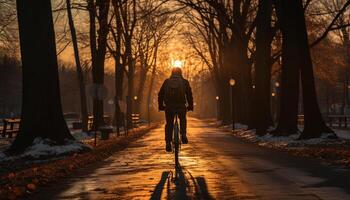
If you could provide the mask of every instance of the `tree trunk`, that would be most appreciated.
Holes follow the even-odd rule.
[[[256,133],[259,135],[265,135],[268,128],[271,124],[272,119],[271,118],[270,94],[271,90],[270,81],[271,83],[271,44],[272,40],[270,39],[272,30],[271,26],[272,8],[273,0],[259,0],[259,8],[257,16],[258,20],[257,26],[256,41],[256,51],[255,72],[256,76],[255,87],[254,109],[253,116],[255,116],[254,123],[256,127]]]
[[[132,56],[131,37],[132,36],[128,36],[127,38],[126,45],[126,50],[125,52],[128,58],[127,57],[128,67],[128,83],[127,102],[127,126],[128,128],[132,128],[133,124],[132,123],[132,118],[133,106],[132,99],[134,95],[134,75],[135,73],[133,60]]]
[[[295,32],[296,22],[291,16],[295,15],[294,14],[295,10],[290,9],[290,4],[292,4],[296,1],[278,1],[277,6],[276,4],[278,16],[281,27],[282,37],[282,66],[281,83],[280,106],[280,111],[277,128],[271,134],[278,136],[289,135],[297,133],[298,100],[299,94],[299,74],[297,58],[300,50],[296,46],[298,42],[297,37],[293,33]]]
[[[345,80],[346,78],[346,82],[345,85],[346,83],[345,88],[345,102],[347,108],[350,104],[348,103],[350,103],[349,100],[349,76],[347,73]]]
[[[347,76],[345,75],[343,79],[342,88],[343,92],[342,90],[342,101],[341,110],[341,114],[343,115],[345,114],[344,110],[345,111],[346,104],[347,100],[346,101],[347,91]]]
[[[122,31],[122,26],[121,17],[119,11],[119,6],[117,0],[113,0],[112,3],[114,10],[115,15],[116,31],[116,35],[114,35],[115,43],[116,48],[114,57],[115,61],[115,114],[114,112],[115,118],[115,124],[117,131],[118,136],[120,132],[119,129],[122,124],[123,124],[123,120],[121,110],[119,103],[119,100],[122,100],[123,92],[124,68],[124,63],[122,63],[121,49]],[[113,34],[115,34],[114,31]]]
[[[140,76],[139,85],[137,93],[138,98],[137,101],[137,105],[135,107],[135,111],[139,113],[141,112],[141,105],[144,98],[144,94],[143,92],[145,87],[145,83],[147,78],[147,71],[146,67],[142,67],[144,68],[140,70]]]
[[[23,81],[23,97],[22,112],[20,130],[9,150],[10,153],[19,153],[25,150],[26,147],[32,145],[34,138],[38,137],[47,138],[62,145],[66,140],[74,140],[68,129],[67,125],[63,117],[60,96],[57,59],[56,52],[55,36],[51,8],[51,2],[48,0],[44,1],[28,0],[17,0],[17,10],[21,50]]]
[[[124,71],[123,65],[120,62],[120,56],[118,56],[115,59],[115,123],[117,130],[118,135],[119,133],[119,128],[122,124],[122,120],[121,109],[119,104],[119,100],[124,100],[122,99],[123,89]],[[119,57],[119,59],[117,58]]]
[[[107,46],[108,24],[108,15],[110,3],[110,0],[97,0],[95,5],[94,0],[89,0],[88,5],[89,9],[90,23],[90,44],[92,59],[92,74],[93,82],[95,85],[100,87],[103,86],[104,80],[104,70],[106,50]],[[98,97],[94,97],[93,102],[93,117],[94,115],[93,127],[96,131],[101,125],[104,125],[103,115],[104,111],[103,104],[103,100]],[[98,20],[99,28],[97,34],[98,36],[96,45],[96,27],[95,20],[96,16]],[[98,16],[96,15],[98,9]]]
[[[154,66],[153,64],[150,80],[150,84],[147,97],[147,114],[148,122],[149,126],[151,122],[150,107],[151,101],[153,88],[155,76],[156,74],[156,64],[157,64],[155,60]],[[157,54],[156,52],[155,55]]]
[[[82,130],[85,132],[89,131],[88,130],[88,117],[87,104],[86,97],[85,84],[83,72],[80,61],[79,51],[78,46],[76,34],[76,31],[72,14],[71,9],[71,2],[70,0],[66,0],[67,8],[67,12],[71,35],[74,51],[78,81],[80,93],[81,116],[82,122]]]
[[[298,50],[295,59],[299,61],[298,65],[295,65],[300,67],[301,77],[302,90],[303,94],[304,118],[304,129],[300,137],[302,139],[316,138],[321,136],[324,133],[331,133],[331,137],[337,137],[334,133],[325,123],[321,114],[318,103],[317,98],[315,87],[313,70],[313,66],[310,53],[308,38],[305,20],[303,7],[302,0],[295,1],[291,1],[289,4],[288,9],[293,11],[288,17],[290,21],[294,21],[296,26],[295,26],[293,31],[288,32],[288,34],[293,34],[297,39],[296,44]]]
[[[229,78],[227,78],[221,80],[219,92],[219,105],[218,110],[220,117],[219,117],[223,124],[224,125],[230,124],[232,122],[231,113],[231,107],[230,94],[231,92],[229,82]]]
[[[151,122],[150,107],[152,95],[153,87],[154,87],[154,83],[156,75],[157,64],[159,43],[157,40],[156,34],[154,37],[155,44],[155,48],[153,54],[153,60],[154,60],[152,68],[150,80],[150,84],[147,97],[147,112],[148,124],[150,127]]]

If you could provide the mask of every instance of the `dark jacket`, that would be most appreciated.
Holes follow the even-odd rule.
[[[192,91],[189,82],[181,76],[176,75],[172,75],[171,77],[165,80],[158,94],[158,102],[159,108],[163,108],[161,107],[165,106],[167,110],[168,109],[186,108],[186,102],[189,109],[193,110],[193,100]],[[183,101],[175,103],[177,104],[175,105],[167,105],[167,100],[166,102],[165,95],[166,89],[168,86],[168,80],[174,78],[178,78],[182,80],[184,84],[182,85],[184,86],[185,98]]]

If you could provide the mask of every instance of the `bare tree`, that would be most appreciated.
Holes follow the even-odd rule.
[[[70,133],[63,117],[61,105],[58,75],[58,69],[56,53],[55,38],[51,8],[51,4],[50,0],[44,1],[27,0],[29,1],[17,1],[17,9],[20,38],[23,78],[23,97],[22,114],[19,134],[16,137],[9,150],[12,153],[17,153],[23,151],[26,147],[30,146],[36,137],[47,138],[58,144],[63,144],[67,140],[75,140]]]
[[[71,7],[71,2],[70,0],[66,0],[66,6],[69,24],[70,29],[71,33],[71,37],[73,45],[75,62],[76,64],[76,68],[78,80],[80,95],[81,116],[82,122],[82,130],[85,132],[89,131],[88,130],[88,117],[87,104],[85,88],[85,83],[82,66],[81,65],[77,38],[76,31],[72,14]]]
[[[107,47],[107,38],[109,31],[108,25],[109,21],[108,20],[110,4],[110,0],[88,0],[88,7],[90,23],[90,32],[89,30],[90,38],[90,47],[92,62],[92,71],[93,83],[99,88],[103,87],[104,80],[105,66],[105,59]],[[104,124],[103,115],[104,112],[103,107],[103,100],[99,97],[95,96],[93,100],[93,112],[94,118],[93,125],[94,129],[98,129],[102,125]],[[97,31],[96,26],[96,19],[99,26]]]
[[[277,135],[289,135],[297,132],[298,99],[299,91],[299,86],[300,74],[301,78],[305,122],[304,129],[300,137],[301,139],[305,139],[319,137],[324,133],[331,133],[332,137],[334,135],[333,131],[327,127],[320,112],[317,100],[314,82],[313,66],[310,53],[303,6],[301,0],[296,1],[278,1],[279,16],[283,38],[282,56],[283,60],[282,67],[282,81],[281,112],[278,126],[274,133]]]

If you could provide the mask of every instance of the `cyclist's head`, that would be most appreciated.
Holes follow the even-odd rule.
[[[175,75],[182,76],[182,72],[181,68],[177,67],[173,67],[175,68],[172,68],[172,72],[171,75]]]

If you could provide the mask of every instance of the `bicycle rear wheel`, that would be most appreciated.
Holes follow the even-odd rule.
[[[178,167],[179,165],[179,147],[180,149],[179,145],[180,147],[179,134],[179,126],[177,122],[176,121],[174,128],[174,145],[175,161],[175,167]]]

